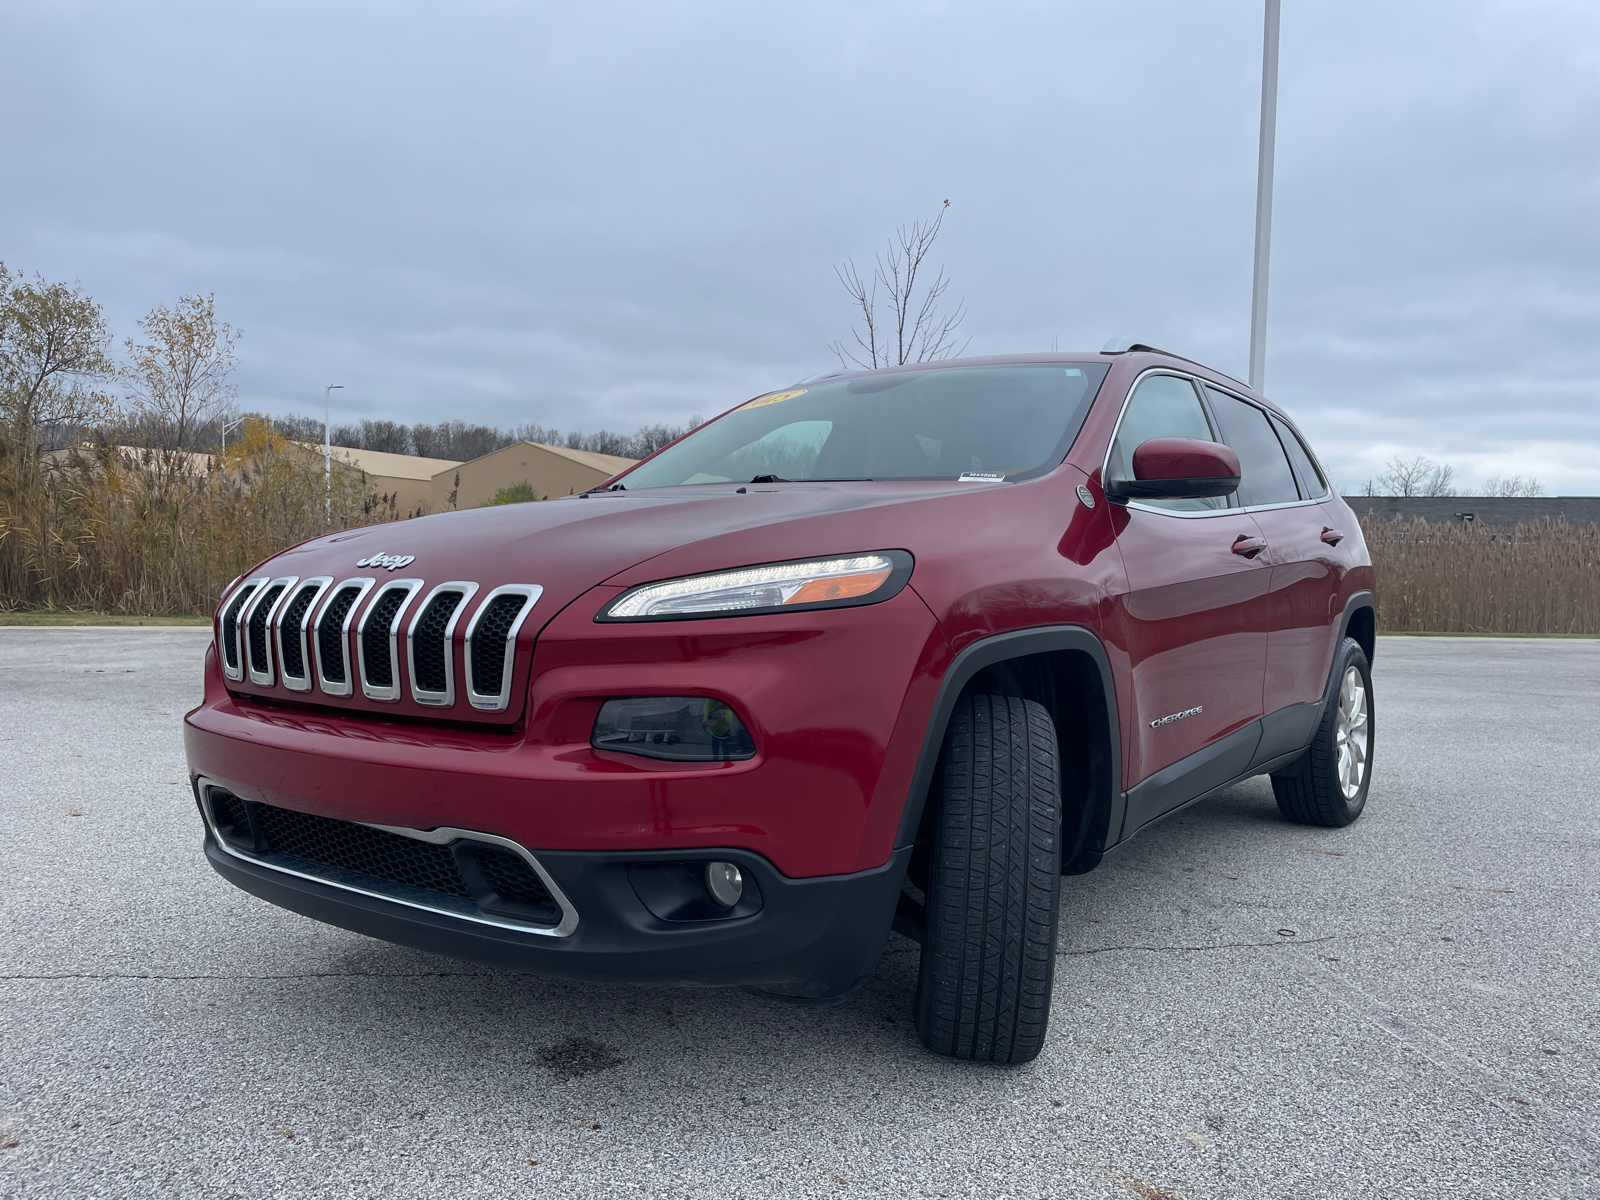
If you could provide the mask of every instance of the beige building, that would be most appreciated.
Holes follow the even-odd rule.
[[[468,509],[484,504],[500,490],[526,481],[543,500],[591,489],[634,464],[637,460],[524,441],[508,446],[465,463],[447,465],[432,476],[431,510]]]
[[[441,510],[434,498],[434,478],[442,472],[447,472],[461,465],[453,461],[335,446],[331,452],[334,460],[358,469],[366,475],[368,492],[379,497],[391,497],[390,504],[398,517],[415,516]],[[315,446],[316,455],[320,460],[323,449]]]

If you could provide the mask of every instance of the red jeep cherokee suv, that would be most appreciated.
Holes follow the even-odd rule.
[[[1355,820],[1366,801],[1372,744],[1373,575],[1357,522],[1281,411],[1229,377],[1146,346],[1113,353],[973,359],[820,377],[742,404],[593,491],[555,501],[448,513],[323,536],[273,556],[221,596],[201,705],[186,717],[186,747],[213,868],[256,896],[324,921],[421,949],[571,978],[750,987],[812,1001],[844,995],[871,976],[892,926],[923,945],[914,1019],[929,1048],[955,1057],[1019,1062],[1039,1053],[1050,1007],[1061,876],[1085,872],[1142,828],[1227,784],[1268,772],[1285,818],[1334,827]]]

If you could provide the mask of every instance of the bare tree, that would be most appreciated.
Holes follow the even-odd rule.
[[[1535,497],[1543,495],[1543,484],[1534,476],[1525,480],[1518,475],[1502,478],[1498,476],[1490,477],[1485,486],[1484,495],[1491,497]]]
[[[99,423],[111,410],[111,396],[96,387],[113,377],[115,368],[107,353],[111,338],[100,307],[76,285],[48,284],[38,275],[31,283],[0,264],[0,425],[18,472],[31,472],[47,430],[53,427],[75,427]]]
[[[216,420],[231,411],[237,392],[230,379],[236,364],[234,347],[242,334],[215,317],[214,295],[181,297],[174,306],[156,308],[138,321],[144,342],[124,341],[130,360],[121,372],[136,422],[142,427],[147,444],[163,452],[169,460],[195,446],[198,436]]]
[[[958,301],[953,310],[941,310],[940,303],[950,284],[941,267],[929,283],[923,283],[927,259],[937,239],[950,202],[947,198],[933,220],[899,227],[884,252],[877,254],[870,278],[863,277],[852,259],[834,270],[860,313],[860,326],[851,330],[852,344],[836,341],[829,346],[843,365],[871,368],[945,359],[959,355],[969,342],[956,343],[956,331],[965,316],[964,305]]]
[[[1435,496],[1450,496],[1456,494],[1453,467],[1448,464],[1440,464],[1420,454],[1410,459],[1392,458],[1385,473],[1378,478],[1375,486],[1377,495],[1408,497]]]

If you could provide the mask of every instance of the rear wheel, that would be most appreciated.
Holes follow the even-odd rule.
[[[1336,670],[1339,684],[1307,753],[1294,767],[1271,776],[1274,793],[1283,817],[1298,823],[1335,827],[1348,825],[1359,817],[1367,801],[1374,734],[1370,666],[1358,642],[1348,638],[1343,642]]]
[[[924,941],[915,1011],[916,1026],[929,1050],[956,1058],[1007,1063],[1029,1062],[1041,1051],[1046,1030],[1053,982],[1061,866],[1059,760],[1055,729],[1047,711],[1036,702],[1014,697],[977,695],[959,699],[945,737],[935,788]]]

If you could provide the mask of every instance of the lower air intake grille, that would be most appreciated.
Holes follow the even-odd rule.
[[[528,603],[528,596],[506,593],[493,599],[477,619],[472,635],[471,656],[472,686],[481,695],[495,695],[502,692],[508,632],[517,616]]]
[[[282,632],[282,660],[280,667],[282,674],[290,678],[303,679],[307,675],[300,633],[300,626],[311,603],[318,593],[319,584],[303,585],[286,607],[280,625]]]
[[[413,638],[413,651],[416,676],[412,685],[421,690],[434,693],[443,693],[448,689],[447,656],[450,652],[445,643],[444,632],[453,614],[462,602],[463,593],[458,591],[436,593],[418,621]]]
[[[238,642],[237,637],[239,613],[257,585],[252,583],[243,586],[228,607],[221,622],[224,660],[229,670],[237,674],[241,669],[238,656]]]
[[[257,803],[254,807],[269,849],[319,864],[419,889],[467,899],[471,895],[460,875],[449,847],[425,842],[352,823]]]
[[[250,669],[257,672],[266,672],[268,665],[268,618],[273,605],[285,587],[282,583],[270,587],[256,607],[249,621],[248,636]]]
[[[538,928],[553,928],[562,922],[563,908],[526,860],[506,847],[465,837],[447,844],[428,842],[355,823],[244,800],[218,787],[206,789],[214,824],[228,846],[249,857],[339,885],[387,895],[459,915],[473,912]],[[252,813],[261,839],[255,842],[249,827]],[[424,903],[428,895],[439,898],[438,905]]]
[[[375,602],[365,619],[361,635],[366,682],[370,687],[384,689],[393,687],[394,679],[390,640],[390,626],[396,613],[409,597],[409,592],[400,588],[386,592]]]
[[[343,622],[363,590],[358,586],[349,586],[340,589],[328,605],[318,625],[318,640],[320,648],[320,665],[323,678],[329,683],[342,684],[346,682],[345,654],[342,637]]]

